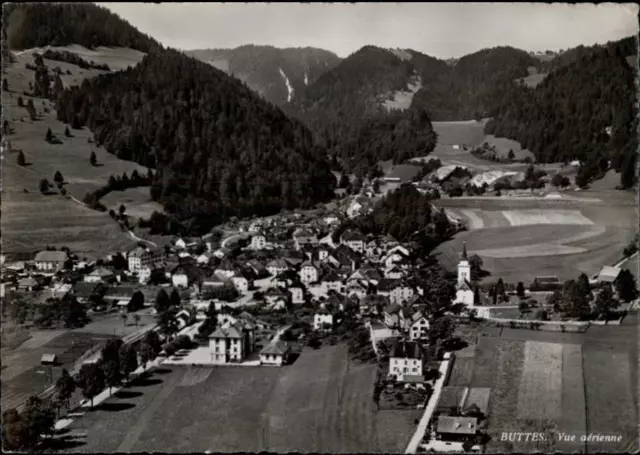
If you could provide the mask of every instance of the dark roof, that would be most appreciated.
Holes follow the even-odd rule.
[[[282,340],[278,340],[271,343],[260,352],[260,354],[279,355],[284,355],[290,350],[290,346]]]
[[[105,298],[113,299],[116,298],[123,298],[121,299],[131,298],[137,290],[136,288],[129,286],[113,286],[109,287],[104,297]]]
[[[387,306],[384,310],[385,313],[392,314],[397,313],[403,308],[399,305],[394,303]]]
[[[395,288],[398,283],[399,285],[400,281],[399,280],[393,279],[382,278],[378,283],[377,286],[377,290],[380,291],[390,291],[390,290]]]
[[[457,408],[463,405],[462,401],[465,396],[467,387],[457,387],[447,386],[443,388],[436,408]]]
[[[395,344],[391,357],[403,358],[418,359],[422,359],[424,354],[422,349],[419,343],[410,341],[400,341]]]
[[[104,290],[104,285],[101,283],[78,282],[73,285],[73,293],[78,297],[84,298],[88,298],[92,295],[100,293],[99,292]]]
[[[364,235],[358,230],[347,230],[342,234],[341,239],[343,241],[365,241],[366,239]]]
[[[322,277],[320,281],[327,282],[341,282],[342,280],[339,275],[335,272],[334,271],[330,271]]]

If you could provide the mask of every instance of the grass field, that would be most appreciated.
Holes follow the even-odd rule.
[[[598,273],[603,266],[615,264],[637,230],[638,219],[632,193],[623,192],[591,191],[579,194],[587,201],[573,200],[522,200],[455,198],[439,200],[436,205],[442,207],[467,223],[468,231],[459,233],[452,239],[438,246],[435,251],[440,261],[446,268],[454,270],[459,259],[463,241],[467,242],[467,247],[471,254],[479,254],[483,260],[483,268],[491,273],[485,280],[496,280],[500,277],[509,282],[522,281],[529,284],[536,275],[556,275],[562,280],[574,278],[581,272],[591,275]]]
[[[638,417],[637,412],[637,330],[638,316],[634,314],[627,317],[620,326],[593,326],[584,334],[523,330],[504,328],[497,333],[480,336],[476,348],[471,381],[467,383],[469,375],[468,356],[457,354],[449,384],[491,387],[488,431],[491,438],[487,448],[490,453],[573,452],[585,452],[585,442],[580,442],[580,436],[590,433],[621,436],[621,442],[603,442],[591,441],[586,443],[589,453],[604,452],[609,453],[632,452],[638,449],[637,434]],[[547,435],[546,441],[531,442],[502,440],[503,432],[525,432],[529,431],[541,432]],[[559,441],[559,432],[577,435],[575,442]],[[466,340],[473,340],[473,332],[479,333],[480,328],[471,329],[467,327],[463,335]],[[474,352],[471,345],[465,352]]]
[[[109,209],[113,209],[117,211],[121,204],[125,204],[127,216],[139,218],[147,218],[155,211],[162,213],[164,210],[161,204],[151,200],[149,192],[149,187],[140,187],[136,188],[132,188],[122,191],[112,191],[100,200]]]
[[[302,452],[347,453],[358,452],[397,453],[403,451],[415,427],[414,419],[420,416],[421,411],[374,411],[372,391],[376,365],[351,364],[346,360],[346,347],[338,345],[314,350],[305,350],[293,365],[280,368],[240,367],[161,367],[161,374],[155,373],[148,379],[136,382],[96,410],[73,422],[67,439],[84,432],[86,436],[73,445],[69,441],[68,451],[95,453],[100,452],[204,452]]]
[[[105,185],[110,175],[130,174],[134,170],[146,173],[147,169],[134,163],[120,160],[88,141],[92,135],[87,129],[71,130],[73,137],[64,136],[65,125],[58,121],[51,102],[33,98],[39,118],[32,122],[24,108],[17,106],[19,96],[26,104],[30,98],[24,94],[35,73],[25,68],[25,63],[33,63],[31,51],[17,55],[16,62],[5,69],[11,92],[2,92],[4,115],[13,131],[8,138],[11,142],[12,150],[23,150],[28,166],[21,167],[16,164],[17,152],[7,153],[2,158],[2,231],[5,251],[34,251],[47,245],[68,246],[73,252],[80,252],[92,257],[98,257],[109,251],[127,249],[135,245],[134,241],[115,224],[106,214],[87,209],[72,199],[57,194],[41,195],[38,186],[40,180],[45,177],[51,182],[56,171],[60,171],[65,179],[67,193],[79,200],[88,192]],[[94,52],[73,47],[67,48],[97,62],[109,64],[113,68],[123,68],[140,60],[144,54],[128,49],[97,48]],[[45,64],[51,69],[59,66],[65,73],[62,78],[65,85],[78,84],[86,77],[97,76],[105,71],[87,70],[62,62],[45,60]],[[57,145],[45,142],[47,127],[64,143]],[[99,166],[91,166],[88,159],[93,150],[96,154]],[[73,73],[67,76],[66,70]]]

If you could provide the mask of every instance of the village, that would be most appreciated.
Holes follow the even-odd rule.
[[[141,242],[138,247],[87,263],[67,249],[41,251],[31,260],[3,262],[3,296],[13,308],[8,311],[40,328],[60,325],[61,317],[65,327],[83,326],[87,320],[104,315],[118,315],[125,325],[133,323],[137,327],[142,314],[153,315],[156,321],[124,340],[126,344],[162,344],[141,355],[135,365],[159,364],[207,367],[243,366],[250,367],[283,367],[296,361],[304,346],[314,349],[347,341],[351,356],[360,361],[380,364],[373,397],[378,409],[425,409],[406,451],[479,451],[487,441],[486,425],[491,388],[449,386],[457,350],[467,346],[456,334],[458,328],[477,320],[497,326],[535,330],[581,332],[590,324],[618,324],[637,296],[635,282],[622,267],[605,266],[600,274],[588,279],[588,287],[594,290],[593,311],[601,320],[590,319],[559,305],[564,285],[555,277],[532,277],[531,283],[504,283],[500,280],[488,287],[479,283],[483,259],[466,251],[466,244],[460,252],[457,273],[431,278],[429,261],[416,255],[409,243],[400,243],[390,235],[368,236],[356,229],[339,229],[343,222],[363,214],[373,206],[366,196],[355,196],[329,210],[319,210],[234,222],[201,238],[174,238],[170,244],[154,247]],[[95,350],[73,369],[80,372],[85,365],[94,365],[103,353]],[[86,407],[102,390],[83,391]],[[42,355],[41,365],[56,363],[55,356]],[[434,287],[442,286],[441,301],[434,301]],[[621,275],[626,284],[613,286]],[[20,305],[29,306],[29,311],[16,308]]]

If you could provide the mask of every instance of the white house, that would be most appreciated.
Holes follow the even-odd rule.
[[[345,289],[345,294],[349,297],[355,296],[360,299],[367,295],[367,287],[358,280],[351,280],[347,285]]]
[[[332,330],[334,323],[334,315],[330,312],[325,310],[321,310],[314,315],[314,330]]]
[[[409,379],[415,379],[415,377],[423,377],[424,354],[419,343],[414,341],[400,341],[395,346],[390,356],[389,367],[389,377],[394,376],[397,381],[403,382]]]
[[[304,295],[304,291],[302,285],[293,285],[288,288],[288,289],[291,294],[291,300],[293,304],[301,304],[305,302]]]
[[[35,257],[35,264],[36,268],[40,271],[47,272],[55,272],[62,269],[66,260],[68,259],[67,253],[63,251],[40,251]]]
[[[156,263],[164,262],[166,255],[164,249],[160,248],[152,250],[146,250],[140,247],[138,247],[127,254],[128,266],[130,272],[138,272],[143,267],[148,265],[150,266]]]
[[[231,277],[231,281],[238,292],[242,294],[248,292],[249,288],[252,283],[249,279],[242,274],[238,274]]]
[[[395,265],[391,265],[391,267],[387,268],[384,272],[384,277],[388,279],[393,279],[395,280],[400,279],[404,276],[404,272],[397,266]]]
[[[402,304],[412,298],[415,292],[413,288],[403,283],[399,283],[394,287],[390,290],[389,297],[391,303]]]
[[[261,351],[259,356],[261,365],[281,366],[287,362],[292,348],[285,342],[281,340],[276,340],[270,344]]]
[[[266,238],[263,234],[259,233],[256,233],[256,234],[252,236],[250,246],[251,249],[256,250],[261,250],[265,248],[266,244]]]
[[[429,329],[430,325],[428,319],[420,312],[416,312],[412,317],[408,332],[410,341],[415,341],[427,339],[429,333]]]
[[[401,261],[405,256],[398,251],[395,251],[388,253],[382,260],[386,269],[388,269],[392,267],[397,263]]]
[[[321,279],[321,285],[324,293],[326,294],[332,290],[340,293],[342,286],[342,280],[335,271],[331,271],[324,275]]]
[[[301,281],[305,284],[317,282],[319,278],[319,267],[309,261],[303,263],[300,269],[299,273]]]

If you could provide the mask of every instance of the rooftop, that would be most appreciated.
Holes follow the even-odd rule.
[[[37,253],[35,257],[35,262],[62,262],[66,261],[68,257],[65,251],[42,251]]]
[[[460,434],[475,435],[477,428],[477,418],[473,417],[464,417],[442,416],[442,415],[438,417],[437,424],[437,432],[441,433]]]

